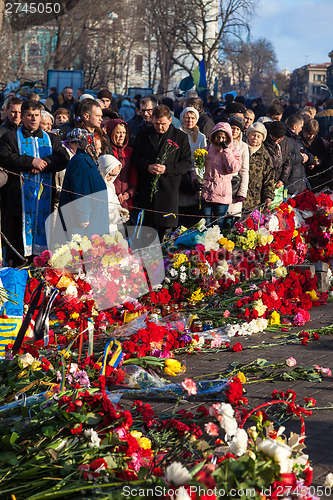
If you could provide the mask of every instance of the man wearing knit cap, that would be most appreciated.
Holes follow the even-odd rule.
[[[109,90],[105,89],[101,89],[97,94],[97,99],[99,99],[103,101],[105,109],[106,108],[110,108],[110,107],[112,100],[112,94]]]
[[[284,123],[280,121],[274,121],[265,123],[268,133],[267,137],[264,144],[271,157],[275,172],[275,180],[277,189],[285,185],[290,175],[292,166],[288,143],[286,136],[286,127]]]

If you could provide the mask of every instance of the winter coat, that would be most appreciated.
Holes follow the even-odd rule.
[[[247,197],[243,204],[243,208],[246,210],[251,210],[264,203],[267,198],[274,199],[275,181],[275,176],[273,164],[270,156],[263,143],[258,150],[250,156],[249,165],[249,183]]]
[[[181,125],[180,128],[187,136],[189,141],[191,152],[191,158],[192,164],[190,169],[187,174],[183,175],[182,177],[179,194],[179,205],[182,207],[186,207],[193,206],[197,205],[196,195],[196,191],[193,185],[193,181],[196,177],[194,170],[194,150],[199,149],[206,148],[207,142],[205,135],[198,131],[198,136],[195,142],[193,140],[193,132],[190,132]]]
[[[133,161],[139,171],[137,193],[137,206],[146,209],[154,210],[164,212],[160,214],[146,211],[144,218],[144,225],[156,227],[176,227],[178,224],[178,217],[169,216],[163,217],[164,214],[172,213],[177,214],[179,206],[179,187],[182,174],[188,171],[191,165],[191,152],[187,135],[186,134],[170,125],[169,129],[161,137],[156,131],[154,126],[146,127],[138,133],[135,142],[133,152]],[[150,202],[150,198],[152,187],[152,183],[156,176],[148,172],[148,166],[157,162],[161,158],[166,148],[168,139],[174,142],[180,147],[171,152],[164,163],[166,167],[166,172],[159,177],[158,184],[158,191]]]
[[[7,119],[6,119],[4,123],[0,126],[0,138],[8,132],[11,131],[17,131],[20,126],[21,125],[18,125],[14,124]]]
[[[238,151],[241,155],[241,167],[238,174],[241,178],[241,180],[237,195],[246,198],[248,189],[249,177],[249,152],[248,145],[241,139],[233,142],[233,148]],[[240,216],[242,211],[242,202],[234,202],[229,205],[227,214],[230,215]]]
[[[288,178],[285,185],[288,189],[288,194],[301,193],[306,189],[306,185],[305,176],[306,178],[305,164],[303,164],[303,158],[300,152],[303,152],[309,156],[309,160],[307,164],[313,164],[313,157],[304,147],[299,137],[300,136],[295,135],[291,130],[287,128],[286,136],[288,141],[288,145],[290,153],[291,159],[291,170]]]
[[[197,121],[197,125],[199,128],[200,132],[204,134],[206,137],[208,139],[212,131],[214,126],[214,122],[212,118],[206,113],[204,111],[200,113],[198,123]]]
[[[90,237],[94,234],[108,234],[109,229],[107,189],[104,181],[99,171],[96,163],[88,153],[78,148],[76,153],[68,164],[63,184],[59,205],[59,212],[66,213],[65,222],[69,235],[77,233]],[[80,223],[89,222],[88,228],[80,228]],[[70,213],[64,208],[70,202]]]
[[[17,139],[17,133],[13,130],[4,135],[0,141],[0,165],[14,174],[8,173],[8,180],[3,193],[2,204],[5,214],[9,214],[20,217],[22,216],[21,187],[21,178],[17,175],[21,172],[31,172],[33,157],[19,154]],[[47,173],[49,172],[54,173],[62,170],[67,167],[68,159],[67,154],[61,143],[60,138],[54,134],[50,134],[51,141],[53,150],[52,155],[43,158],[48,164],[44,172]],[[32,135],[35,137],[42,137],[41,128],[32,134],[23,127],[22,130],[23,136],[26,138]]]
[[[123,208],[130,209],[133,207],[133,201],[136,191],[138,179],[138,173],[132,159],[133,148],[128,146],[130,134],[128,123],[121,119],[113,119],[109,120],[107,128],[108,132],[108,137],[110,140],[110,153],[118,159],[122,163],[122,168],[115,181],[114,184],[117,196],[127,193],[129,194],[129,199],[122,202],[121,204]],[[124,143],[122,147],[116,146],[112,141],[111,137],[113,131],[118,124],[123,124],[125,127],[127,132]]]
[[[314,138],[311,144],[307,142],[304,138],[301,133],[300,137],[304,147],[315,157],[319,158],[320,164],[311,169],[306,166],[306,173],[312,189],[315,191],[319,191],[329,185],[331,181],[332,177],[332,170],[324,172],[329,166],[329,156],[323,141],[322,138],[317,135]]]
[[[121,107],[119,110],[119,114],[122,118],[124,121],[129,122],[135,115],[135,111],[131,104],[128,100],[124,99],[122,103]]]
[[[266,141],[265,139],[264,145],[269,153],[271,157],[275,172],[275,182],[282,181],[284,185],[290,174],[291,170],[291,157],[289,151],[288,141],[285,136],[279,144],[275,144],[268,134]]]
[[[333,109],[331,108],[326,108],[326,109],[316,114],[315,119],[318,121],[319,125],[319,131],[318,136],[322,137],[328,133],[330,128],[333,124]]]
[[[211,145],[209,148],[205,164],[205,172],[203,182],[202,197],[205,201],[215,203],[229,205],[232,201],[232,187],[231,182],[233,175],[239,171],[241,167],[241,153],[232,148],[233,140],[231,128],[228,123],[222,122],[214,126],[209,138]],[[212,135],[219,130],[225,131],[228,135],[227,148],[220,152],[218,147],[212,143]]]

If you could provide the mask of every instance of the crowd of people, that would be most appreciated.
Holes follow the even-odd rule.
[[[316,192],[333,187],[333,99],[314,104],[309,102],[301,110],[290,98],[287,103],[276,99],[266,108],[261,99],[246,100],[227,93],[223,102],[210,95],[205,103],[193,89],[180,98],[136,95],[133,100],[128,96],[117,102],[109,90],[101,88],[96,97],[78,88],[75,99],[72,88],[66,87],[59,93],[52,87],[47,98],[40,102],[38,94],[32,93],[24,100],[12,93],[5,100],[1,113],[0,140],[1,229],[5,263],[15,268],[47,248],[48,238],[59,222],[66,239],[77,233],[89,236],[113,232],[121,223],[142,224],[156,228],[161,240],[167,231],[180,225],[193,226],[203,215],[209,224],[216,221],[222,229],[232,226],[241,215],[258,207],[269,208],[280,192],[292,196],[309,188]],[[196,167],[195,152],[199,150],[206,150],[204,174],[201,178]]]

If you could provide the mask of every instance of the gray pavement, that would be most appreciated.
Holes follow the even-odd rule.
[[[191,356],[187,355],[177,356],[177,359],[186,362],[186,377],[206,379],[213,378],[208,376],[226,370],[234,360],[246,363],[254,361],[259,357],[275,363],[283,361],[292,356],[296,359],[298,365],[306,366],[317,364],[324,367],[329,367],[333,372],[333,336],[322,335],[319,341],[311,342],[307,345],[297,344],[270,346],[265,345],[283,340],[287,334],[282,332],[273,332],[255,334],[250,337],[240,337],[231,339],[231,346],[239,340],[243,346],[243,351],[239,352],[200,353]],[[313,484],[314,488],[323,485],[327,472],[333,472],[333,408],[331,409],[313,411],[312,415],[306,418],[306,448],[305,453],[309,454],[311,463],[314,469]],[[267,382],[262,381],[243,385],[245,386],[249,410],[271,400],[271,394],[273,390],[284,391],[292,388],[297,394],[296,402],[301,405],[304,397],[312,397],[316,399],[318,408],[333,406],[333,376],[316,383],[302,380]],[[311,308],[311,319],[304,327],[290,330],[294,331],[321,328],[333,324],[333,302],[324,306]],[[174,406],[172,402],[160,401],[149,401],[153,408],[160,414],[171,413]],[[300,433],[300,420],[295,417],[283,424],[286,428],[285,434],[289,436],[290,431]],[[194,410],[204,402],[181,402],[180,408],[186,408]],[[331,496],[322,495],[319,488],[317,494],[321,499],[333,498],[333,489]],[[262,348],[258,349],[249,349],[252,346],[261,344]],[[172,380],[173,382],[183,380],[183,375]]]

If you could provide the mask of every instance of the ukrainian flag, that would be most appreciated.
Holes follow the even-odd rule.
[[[279,92],[276,84],[274,80],[272,80],[273,89],[273,93],[278,97],[279,96]]]
[[[193,81],[197,91],[199,93],[207,89],[207,83],[205,67],[204,60],[201,60],[199,64],[193,72],[192,75]]]

